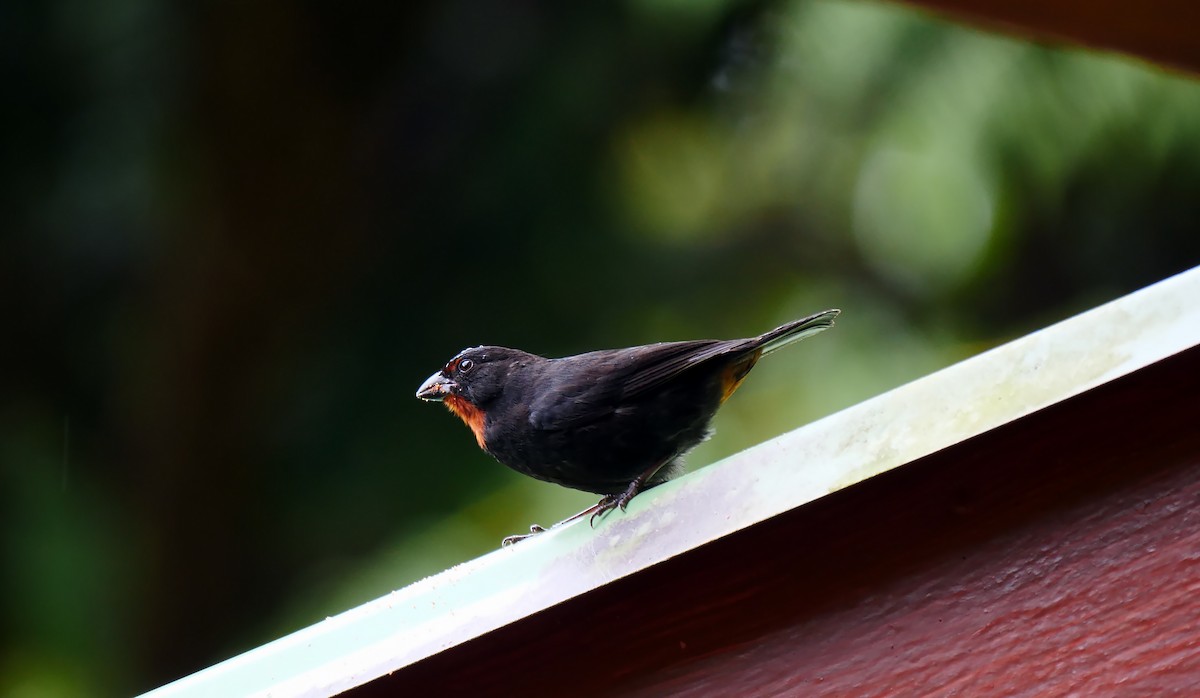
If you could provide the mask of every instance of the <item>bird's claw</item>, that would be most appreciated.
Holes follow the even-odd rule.
[[[594,527],[596,519],[599,518],[603,519],[605,515],[618,506],[621,506],[622,510],[625,508],[618,497],[611,495],[607,495],[599,501],[589,520],[589,526]]]
[[[641,491],[642,485],[640,478],[630,484],[630,485],[624,492],[619,495],[607,495],[599,501],[589,520],[589,525],[594,526],[595,521],[598,517],[602,519],[610,512],[614,509],[619,507],[622,512],[626,511],[629,502]]]
[[[507,547],[524,540],[532,537],[538,534],[546,532],[548,529],[537,524],[530,525],[530,533],[526,534],[519,534],[506,537],[502,540],[502,547]]]
[[[508,536],[502,540],[502,547],[507,547],[524,540],[549,530],[556,529],[590,514],[589,525],[594,528],[597,519],[602,519],[610,512],[618,507],[624,512],[630,501],[640,492],[642,485],[641,478],[630,484],[626,491],[618,495],[606,495],[595,505],[556,524],[548,529],[539,525],[535,524],[530,527],[530,533]]]

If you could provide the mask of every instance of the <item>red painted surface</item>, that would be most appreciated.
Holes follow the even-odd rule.
[[[560,695],[1047,696],[1200,696],[1200,350],[1192,350],[1129,377],[829,497],[485,636],[353,691],[350,695]]]
[[[1144,0],[1135,3],[1123,0],[944,0],[904,0],[911,4],[929,8],[952,17],[989,28],[1038,38],[1063,39],[1096,48],[1123,52],[1195,73],[1200,71],[1200,41],[1196,41],[1196,27],[1200,25],[1200,4],[1192,0]]]

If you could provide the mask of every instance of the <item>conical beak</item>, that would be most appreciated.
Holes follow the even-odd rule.
[[[423,400],[434,401],[441,401],[446,396],[451,393],[452,388],[456,387],[456,383],[449,379],[440,370],[427,379],[420,387],[415,396]]]

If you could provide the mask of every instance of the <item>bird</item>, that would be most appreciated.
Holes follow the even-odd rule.
[[[638,493],[662,483],[682,472],[681,457],[711,434],[710,424],[719,408],[737,389],[761,357],[833,326],[840,309],[828,309],[783,325],[758,336],[740,339],[676,341],[597,351],[552,359],[516,349],[497,346],[479,346],[461,350],[417,389],[416,398],[442,403],[470,428],[479,447],[502,464],[526,476],[603,496],[598,503],[550,527],[554,529],[588,515],[592,524],[618,507],[623,510]],[[509,536],[501,542],[505,547],[550,529],[534,524],[528,534]]]

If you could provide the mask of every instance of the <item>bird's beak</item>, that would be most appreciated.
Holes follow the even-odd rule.
[[[438,371],[427,379],[420,387],[416,393],[416,397],[424,400],[433,401],[440,401],[450,394],[452,390],[457,384],[448,378],[440,371]]]

